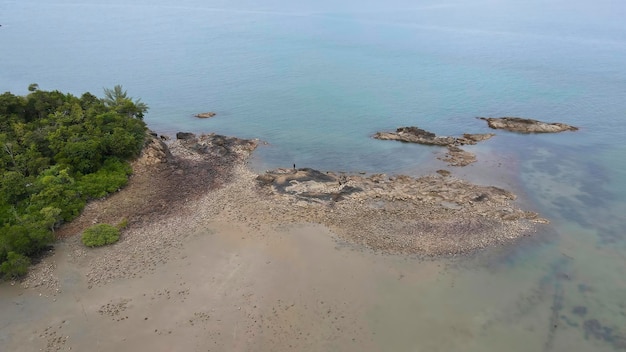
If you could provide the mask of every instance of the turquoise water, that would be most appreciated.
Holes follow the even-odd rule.
[[[456,172],[486,183],[497,183],[517,190],[523,202],[552,220],[551,227],[514,249],[489,251],[461,264],[454,290],[422,289],[426,305],[441,308],[441,329],[452,326],[455,316],[477,317],[489,310],[491,319],[480,320],[480,334],[474,337],[470,350],[502,349],[505,344],[531,341],[545,350],[626,350],[626,148],[623,142],[626,131],[626,4],[619,1],[542,1],[488,0],[440,3],[432,1],[345,1],[338,5],[330,1],[277,2],[227,1],[67,1],[20,0],[0,2],[0,90],[24,94],[28,85],[35,82],[43,89],[101,94],[103,88],[122,83],[131,96],[139,97],[151,107],[145,121],[156,131],[170,134],[179,130],[220,133],[261,139],[269,143],[258,150],[253,166],[259,169],[296,165],[335,170],[422,174],[446,166],[435,159],[435,148],[371,140],[372,133],[412,124],[440,134],[482,133],[490,130],[476,116],[521,116],[563,122],[582,127],[577,133],[523,136],[504,132],[476,147],[481,163]],[[216,119],[198,120],[192,115],[206,110],[219,113]],[[397,314],[410,323],[412,317],[393,309],[371,314]],[[444,301],[463,299],[463,310]],[[499,300],[502,294],[516,299]],[[409,342],[395,349],[408,349]]]

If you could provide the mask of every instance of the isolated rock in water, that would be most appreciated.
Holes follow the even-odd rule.
[[[433,133],[414,126],[409,127],[401,127],[396,130],[396,132],[378,132],[373,136],[375,139],[386,140],[396,140],[400,141],[427,145],[448,146],[473,145],[480,141],[488,140],[496,134],[491,133],[487,134],[465,134],[461,137],[439,136]]]
[[[377,132],[374,136],[374,138],[382,140],[398,140],[398,141],[430,145],[446,146],[454,144],[456,140],[454,137],[443,137],[437,136],[433,133],[424,130],[417,127],[401,127],[396,130],[396,132]]]
[[[214,112],[206,112],[204,113],[199,113],[195,115],[195,117],[200,118],[210,118],[216,116],[216,113]]]
[[[514,132],[525,133],[554,133],[566,131],[578,131],[577,127],[572,126],[562,123],[547,123],[536,120],[516,117],[510,117],[492,118],[480,117],[480,119],[487,121],[489,127],[495,129],[502,129]]]
[[[448,147],[448,152],[442,157],[438,159],[448,162],[452,166],[466,166],[476,161],[475,155],[469,152],[462,150],[457,146],[468,145],[475,145],[477,142],[487,140],[496,135],[492,133],[484,134],[465,134],[461,137],[448,137],[436,136],[434,133],[426,131],[417,127],[400,127],[394,132],[377,132],[373,138],[384,140],[396,140],[404,142],[416,143],[420,144],[442,146]]]

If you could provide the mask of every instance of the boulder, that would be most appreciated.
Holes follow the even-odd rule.
[[[171,154],[165,143],[157,138],[152,137],[146,144],[142,151],[140,157],[134,162],[138,165],[148,166],[155,165],[163,163],[167,163],[171,158]]]
[[[176,139],[185,140],[190,140],[195,138],[195,134],[187,132],[177,132],[176,135]]]

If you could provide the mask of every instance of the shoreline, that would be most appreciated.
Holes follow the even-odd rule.
[[[189,136],[164,142],[155,136],[133,164],[134,173],[125,189],[106,198],[90,202],[80,216],[57,231],[57,238],[67,242],[78,263],[89,252],[101,252],[107,254],[93,262],[80,264],[91,268],[87,274],[89,286],[103,284],[121,278],[133,277],[145,272],[153,272],[158,265],[167,261],[167,248],[177,248],[186,236],[182,233],[206,228],[208,222],[214,220],[239,223],[254,229],[282,227],[286,224],[319,224],[333,232],[342,241],[380,253],[432,257],[466,254],[492,246],[510,245],[520,238],[533,235],[540,223],[548,223],[534,212],[524,211],[516,207],[514,194],[497,187],[476,185],[445,174],[419,177],[351,174],[326,172],[323,180],[315,180],[309,173],[323,174],[313,169],[279,169],[258,175],[246,165],[259,141],[213,135]],[[88,249],[81,245],[79,233],[94,223],[117,223],[126,218],[130,225],[123,231],[120,243],[100,249]],[[59,287],[54,274],[55,268],[44,259],[22,281],[23,287],[40,287],[52,295]],[[277,188],[273,182],[281,176],[284,184]],[[346,193],[340,189],[359,190]]]
[[[247,168],[247,161],[257,146],[257,141],[214,135],[190,136],[186,139],[175,139],[166,144],[155,138],[133,165],[135,172],[125,189],[107,198],[90,203],[81,216],[58,231],[58,236],[78,238],[83,229],[97,222],[117,223],[124,218],[129,219],[129,227],[124,233],[119,251],[103,249],[97,251],[113,252],[111,259],[100,259],[88,276],[90,284],[100,284],[139,270],[136,264],[124,264],[126,256],[140,263],[143,272],[166,260],[158,249],[150,250],[153,233],[161,234],[156,247],[176,247],[184,237],[180,232],[201,230],[212,220],[240,223],[253,229],[282,227],[286,224],[319,224],[335,233],[342,241],[387,254],[430,256],[452,256],[471,252],[492,246],[510,244],[519,238],[531,235],[539,224],[548,222],[535,213],[521,210],[514,205],[515,195],[498,187],[476,185],[451,176],[435,175],[419,177],[397,176],[324,173],[325,180],[310,178],[310,172],[321,173],[310,169],[279,169],[260,175]],[[81,258],[87,250],[76,240],[75,253]],[[119,269],[106,274],[97,268],[112,266]],[[281,177],[284,184],[278,188],[272,182]],[[359,190],[352,192],[343,192],[348,189]]]
[[[0,330],[0,342],[20,351],[20,341],[28,339],[44,350],[88,347],[101,329],[113,337],[98,342],[103,350],[146,347],[145,338],[155,335],[154,346],[207,346],[211,343],[235,351],[262,345],[266,350],[290,350],[283,344],[286,340],[303,350],[313,350],[329,337],[340,342],[344,350],[367,350],[374,338],[358,308],[379,298],[366,296],[345,307],[343,294],[333,288],[349,285],[353,297],[366,288],[372,274],[368,269],[354,276],[362,265],[374,268],[383,281],[389,266],[408,260],[411,269],[400,277],[415,275],[418,281],[432,279],[441,269],[438,263],[417,259],[427,257],[437,258],[466,254],[488,247],[513,244],[517,239],[531,234],[541,217],[515,208],[512,194],[496,187],[477,186],[449,176],[418,177],[322,173],[321,179],[311,178],[311,169],[284,169],[258,176],[245,164],[258,142],[214,135],[168,141],[168,145],[155,138],[133,165],[134,173],[125,189],[104,199],[91,202],[77,219],[57,231],[60,241],[54,252],[34,266],[28,276],[10,291],[33,307],[35,314],[20,318],[20,306],[2,305],[17,322]],[[130,221],[117,244],[91,250],[80,244],[80,231],[95,222],[115,223],[125,216]],[[298,318],[287,315],[272,316],[272,310],[286,311],[297,307]],[[329,318],[337,321],[339,331],[325,331]],[[318,337],[298,340],[299,333],[317,331]],[[212,332],[203,338],[191,336],[200,327]],[[234,336],[239,320],[248,322],[247,327]],[[324,295],[330,310],[314,302]],[[505,220],[498,211],[504,209],[516,219]],[[464,235],[456,238],[445,235],[453,232]],[[433,192],[444,184],[446,192]],[[253,324],[265,320],[266,326]]]

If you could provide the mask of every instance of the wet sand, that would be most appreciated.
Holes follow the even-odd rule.
[[[45,259],[56,263],[60,292],[12,287],[2,290],[2,310],[4,318],[10,318],[10,324],[1,328],[0,342],[10,351],[60,350],[121,351],[141,350],[162,351],[206,351],[291,350],[308,351],[336,349],[350,351],[378,350],[375,326],[371,325],[370,308],[386,298],[386,291],[380,285],[382,278],[426,283],[442,269],[433,262],[421,263],[411,259],[415,271],[399,271],[398,258],[378,255],[338,243],[337,238],[324,227],[313,225],[292,225],[279,230],[252,229],[239,224],[213,223],[205,230],[188,235],[181,247],[169,249],[167,263],[158,265],[154,272],[128,278],[117,279],[103,285],[91,286],[86,274],[90,271],[71,257],[71,243],[60,244],[53,256]],[[89,253],[79,261],[96,260],[99,253]]]

